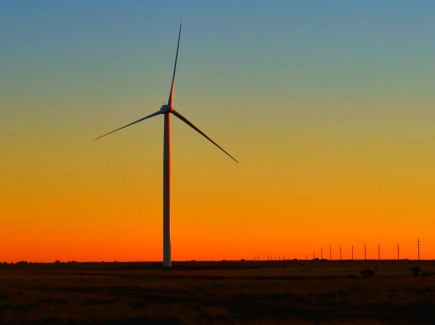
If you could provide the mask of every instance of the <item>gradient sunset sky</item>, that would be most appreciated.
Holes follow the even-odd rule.
[[[430,1],[343,1],[69,1],[1,1],[0,10],[0,261],[14,262],[24,260],[36,262],[69,261],[161,261],[162,253],[163,116],[158,116],[100,140],[93,138],[158,110],[169,94],[179,22],[183,22],[173,106],[241,162],[237,164],[176,118],[172,121],[172,260],[209,260],[277,257],[293,258],[320,257],[320,247],[328,259],[330,245],[335,259],[341,244],[344,258],[350,258],[351,244],[356,258],[363,258],[363,246],[367,245],[367,258],[377,258],[377,245],[381,246],[381,258],[397,258],[396,245],[400,242],[400,258],[417,258],[417,237],[422,241],[421,258],[435,259],[435,3]]]

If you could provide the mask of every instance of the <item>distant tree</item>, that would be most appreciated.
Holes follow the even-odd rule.
[[[59,264],[60,262],[61,261],[57,260],[56,259],[55,264]]]

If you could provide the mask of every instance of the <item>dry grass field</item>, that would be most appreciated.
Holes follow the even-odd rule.
[[[0,264],[0,324],[201,324],[435,324],[435,261],[236,261],[216,262],[175,262],[172,269],[166,270],[154,263],[67,263],[45,264]],[[360,272],[367,269],[374,271],[374,276],[363,277]],[[417,276],[411,270],[415,265],[421,269]]]

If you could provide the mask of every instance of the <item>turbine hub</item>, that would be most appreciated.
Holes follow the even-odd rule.
[[[160,109],[161,113],[168,113],[172,111],[173,110],[171,106],[169,105],[162,105],[162,107]]]

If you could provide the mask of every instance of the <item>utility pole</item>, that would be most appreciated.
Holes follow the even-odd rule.
[[[420,244],[419,237],[417,242],[418,252],[418,261],[420,261]]]
[[[323,259],[323,248],[321,245],[321,259]]]
[[[352,244],[352,262],[354,258],[354,253],[353,246]]]
[[[306,256],[306,262],[308,258],[307,257],[307,253]]]
[[[340,245],[340,262],[342,259],[342,249]]]
[[[315,259],[315,251],[313,251],[313,259]]]
[[[330,245],[330,250],[329,251],[330,255],[329,253],[330,257],[330,260],[332,260],[332,250]]]
[[[380,262],[380,244],[378,244],[378,259]]]
[[[364,258],[366,261],[366,243],[364,246]]]
[[[399,262],[400,259],[400,247],[398,242],[397,247],[397,258]]]

